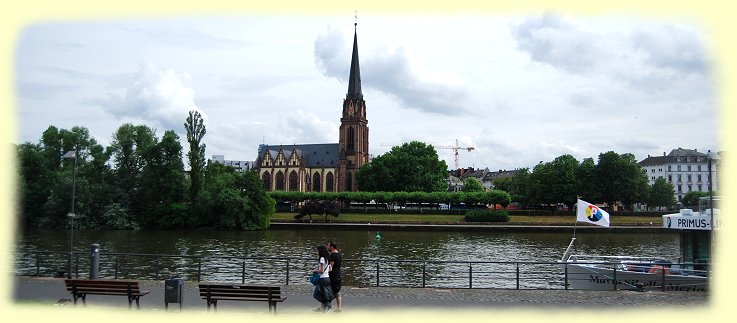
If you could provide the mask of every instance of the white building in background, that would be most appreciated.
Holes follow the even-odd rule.
[[[220,163],[229,166],[233,167],[237,172],[244,172],[248,171],[252,169],[255,161],[245,161],[229,160],[225,160],[224,155],[213,155],[211,161]]]
[[[676,200],[680,202],[683,196],[690,191],[709,192],[709,174],[707,154],[699,152],[695,150],[679,148],[673,150],[668,154],[663,153],[663,156],[649,156],[639,163],[648,178],[650,186],[659,178],[664,178],[668,183],[673,184]],[[718,190],[717,172],[719,159],[715,158],[712,162],[712,191]]]

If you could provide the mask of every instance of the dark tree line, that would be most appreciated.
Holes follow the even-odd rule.
[[[513,201],[525,205],[548,205],[563,204],[572,210],[577,198],[593,203],[605,203],[609,205],[621,204],[627,209],[632,209],[635,203],[647,204],[648,208],[673,206],[675,202],[673,185],[660,178],[653,185],[649,185],[647,176],[632,154],[620,154],[610,151],[598,155],[598,162],[595,163],[593,158],[587,158],[580,162],[570,155],[562,155],[549,162],[537,164],[531,171],[526,168],[521,170],[513,177],[495,179],[495,188],[509,192]]]
[[[193,111],[185,123],[190,149],[188,155],[191,167],[190,176],[186,173],[182,159],[183,151],[179,136],[172,130],[168,130],[159,138],[155,130],[145,125],[122,124],[113,134],[110,146],[104,147],[95,140],[84,127],[75,127],[70,130],[50,126],[43,134],[39,143],[26,142],[17,146],[18,176],[17,188],[19,221],[20,227],[60,228],[67,225],[71,202],[74,160],[61,158],[68,151],[76,152],[75,226],[90,228],[130,229],[147,228],[186,228],[205,227],[246,230],[267,228],[274,209],[274,200],[267,196],[256,173],[238,173],[231,167],[215,163],[204,164],[205,145],[201,142],[205,133],[205,126],[199,113]]]

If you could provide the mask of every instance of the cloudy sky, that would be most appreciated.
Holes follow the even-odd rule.
[[[486,15],[420,16],[359,14],[357,28],[363,92],[366,100],[370,132],[370,153],[376,156],[403,142],[417,140],[441,146],[453,146],[457,139],[462,147],[475,147],[474,152],[461,151],[460,167],[487,167],[492,170],[529,167],[567,153],[580,160],[609,150],[632,153],[640,160],[680,147],[702,151],[719,149],[717,95],[712,54],[705,31],[693,21],[621,15],[582,17],[542,11],[532,15]],[[18,134],[15,142],[38,142],[43,131],[50,125],[68,129],[76,125],[87,127],[99,143],[109,146],[114,131],[124,123],[145,124],[157,130],[158,137],[171,128],[186,139],[183,124],[189,110],[196,109],[205,114],[207,155],[224,155],[227,160],[255,160],[259,144],[337,143],[340,112],[346,93],[355,20],[352,11],[343,16],[289,15],[255,16],[214,16],[61,22],[50,21],[28,25],[19,36],[15,52]],[[453,150],[439,148],[440,157],[453,167]]]

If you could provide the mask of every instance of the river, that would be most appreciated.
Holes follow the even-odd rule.
[[[98,242],[101,252],[101,276],[149,277],[156,270],[156,277],[181,276],[191,279],[202,272],[201,280],[249,280],[258,272],[269,277],[261,280],[283,283],[286,278],[290,282],[303,282],[302,275],[308,271],[316,256],[315,246],[331,240],[337,242],[345,260],[344,276],[348,284],[365,285],[378,283],[375,272],[382,270],[382,283],[405,281],[409,286],[429,277],[439,278],[456,268],[465,274],[467,262],[554,262],[560,259],[571,238],[571,233],[543,232],[384,231],[352,229],[275,229],[249,232],[188,230],[184,231],[145,230],[135,231],[102,231],[74,230],[74,252],[79,254],[81,276],[87,275],[89,246]],[[679,235],[674,233],[602,233],[581,232],[577,234],[576,253],[608,255],[657,256],[676,260],[679,256]],[[30,230],[16,237],[15,273],[25,275],[39,272],[43,277],[66,269],[69,249],[69,230]],[[127,260],[105,256],[118,253],[216,257],[212,262],[183,257],[154,264],[147,260]],[[435,262],[442,261],[418,277],[404,275],[402,270],[417,271],[418,263],[397,263],[393,265],[385,261],[379,265],[371,261],[376,259],[397,261],[414,260]],[[473,269],[476,278],[486,270],[480,263]],[[37,259],[36,252],[51,252],[56,254]],[[253,260],[231,259],[227,257],[266,258]],[[281,259],[294,258],[284,266]],[[473,286],[484,286],[485,282],[478,282]]]

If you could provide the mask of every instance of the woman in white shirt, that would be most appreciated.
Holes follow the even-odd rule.
[[[330,283],[329,274],[330,270],[329,257],[329,253],[327,249],[324,245],[318,245],[317,249],[319,257],[319,265],[313,272],[320,274],[320,278],[313,293],[313,297],[321,303],[320,309],[324,314],[333,309],[331,303],[335,297]]]

